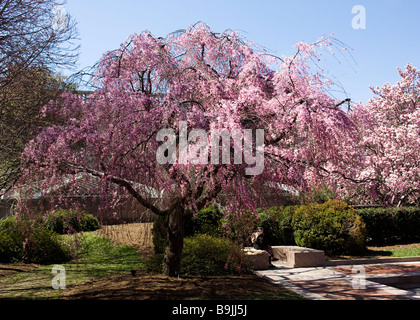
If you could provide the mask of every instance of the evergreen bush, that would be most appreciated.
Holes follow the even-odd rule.
[[[299,246],[323,250],[329,255],[350,254],[360,254],[365,250],[366,232],[366,226],[361,217],[356,214],[355,210],[346,203],[338,200],[329,200],[323,204],[311,204],[299,207],[295,212],[293,218],[293,225],[295,242]]]
[[[420,241],[420,207],[402,207],[398,208],[370,208],[356,209],[357,214],[361,216],[366,224],[367,230],[367,236],[369,244],[384,244],[408,242],[415,242]]]

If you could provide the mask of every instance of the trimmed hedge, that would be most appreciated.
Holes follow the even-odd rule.
[[[367,230],[367,235],[369,244],[383,244],[409,242],[415,242],[420,241],[420,207],[403,207],[399,208],[372,208],[356,209],[357,214],[361,216],[366,224]]]
[[[366,228],[362,218],[347,203],[337,200],[330,200],[322,204],[313,204],[297,206],[280,206],[258,211],[256,221],[254,215],[249,212],[249,218],[245,222],[237,221],[228,214],[222,218],[222,213],[212,206],[197,213],[195,218],[188,218],[185,225],[185,233],[186,237],[199,234],[205,234],[217,237],[227,236],[245,245],[249,245],[251,239],[242,239],[241,235],[246,234],[246,238],[250,237],[252,232],[243,232],[250,228],[260,226],[264,228],[266,242],[273,246],[280,245],[295,245],[323,250],[329,255],[350,254],[360,254],[365,250]],[[155,253],[160,254],[164,253],[166,247],[167,217],[157,217],[152,230]],[[221,225],[223,223],[232,230],[224,231]]]
[[[260,226],[264,227],[266,240],[272,245],[302,245],[323,248],[327,248],[327,252],[338,254],[345,253],[361,253],[363,238],[365,238],[365,244],[390,244],[420,242],[420,207],[382,208],[368,208],[352,210],[346,203],[336,200],[330,200],[323,204],[302,206],[292,206],[274,207],[258,212],[259,221],[254,227]],[[297,226],[298,219],[292,220],[295,213],[299,208],[300,215],[310,213],[314,211],[320,211],[309,219],[305,218],[305,222],[301,221]],[[340,231],[340,225],[345,227],[353,233],[357,233],[356,239],[351,240],[347,236],[339,237],[340,234],[344,236],[346,232]],[[349,228],[349,222],[343,224],[343,215],[339,211],[347,212],[344,216],[348,215],[352,222],[353,226]],[[323,215],[319,213],[326,210],[330,213]],[[330,206],[329,210],[321,207],[322,206]],[[354,245],[354,249],[348,248]]]

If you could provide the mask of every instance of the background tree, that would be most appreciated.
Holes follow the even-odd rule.
[[[168,245],[165,252],[164,273],[172,276],[179,269],[183,245],[184,217],[195,213],[215,199],[224,198],[232,215],[238,219],[246,215],[247,209],[255,213],[258,199],[263,196],[262,190],[268,182],[275,188],[284,184],[300,189],[307,188],[306,171],[337,159],[338,136],[351,129],[352,124],[340,108],[341,102],[332,99],[326,92],[332,83],[319,74],[310,72],[309,61],[317,57],[320,47],[332,45],[328,39],[322,39],[313,45],[298,43],[294,57],[275,58],[257,46],[249,43],[234,32],[215,33],[207,26],[201,23],[163,38],[157,38],[146,32],[131,36],[119,49],[105,53],[98,67],[95,82],[98,89],[86,100],[71,94],[64,94],[61,99],[47,105],[43,110],[44,114],[62,122],[44,129],[35,139],[28,143],[23,158],[24,165],[19,183],[29,193],[28,187],[38,180],[40,188],[52,192],[51,186],[59,186],[65,179],[67,187],[77,189],[81,175],[94,177],[100,180],[97,190],[91,191],[101,194],[103,207],[112,207],[117,196],[130,196],[158,216],[168,216]],[[234,164],[234,141],[230,140],[231,164],[218,164],[210,161],[213,153],[208,154],[208,164],[184,164],[180,161],[163,165],[158,163],[156,156],[161,143],[156,136],[163,129],[172,129],[177,135],[177,147],[180,142],[180,121],[186,121],[190,129],[202,129],[209,133],[225,129],[232,133],[235,129],[243,133],[245,129],[264,129],[264,169],[261,175],[247,175],[248,164]],[[189,161],[202,153],[190,153]],[[219,159],[223,148],[220,144]]]
[[[0,90],[0,167],[0,190],[6,191],[18,177],[20,170],[20,158],[25,146],[36,134],[42,127],[50,125],[54,123],[54,119],[41,117],[39,113],[42,107],[50,101],[58,99],[63,92],[75,90],[75,86],[67,82],[66,79],[59,75],[54,75],[48,68],[40,66],[19,71],[19,74],[14,76],[14,80]]]
[[[35,134],[34,129],[47,122],[44,118],[41,122],[37,117],[41,107],[53,99],[57,99],[61,93],[73,87],[67,84],[65,79],[57,74],[58,68],[64,67],[73,68],[78,56],[76,41],[77,34],[76,24],[69,15],[65,13],[64,4],[53,0],[0,0],[0,189],[2,194],[8,190],[19,175],[20,167],[20,155],[25,145]]]
[[[420,72],[413,66],[408,64],[404,70],[398,69],[401,80],[395,85],[387,84],[380,88],[371,88],[376,96],[365,105],[357,104],[349,115],[356,127],[352,140],[348,140],[341,148],[342,157],[343,161],[339,162],[340,166],[331,170],[332,184],[339,195],[357,203],[378,204],[389,206],[414,205],[420,205]]]
[[[78,53],[77,54],[78,47],[75,42],[78,34],[75,21],[65,12],[64,7],[65,2],[59,2],[56,0],[0,0],[0,88],[7,86],[22,70],[26,70],[28,67],[47,66],[51,68],[64,67],[68,67],[72,65],[77,61]]]

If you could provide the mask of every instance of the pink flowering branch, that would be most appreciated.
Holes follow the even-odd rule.
[[[69,93],[45,106],[43,114],[61,120],[59,125],[45,129],[27,145],[22,158],[24,166],[19,184],[26,187],[40,181],[45,190],[58,192],[65,179],[69,191],[78,189],[78,174],[83,173],[97,178],[99,184],[90,192],[100,194],[103,207],[113,207],[114,198],[130,196],[155,214],[169,216],[169,241],[164,273],[173,274],[179,266],[183,232],[183,217],[192,214],[212,201],[221,201],[238,220],[244,219],[247,209],[255,213],[257,206],[265,205],[267,185],[286,185],[303,191],[312,184],[313,174],[326,170],[337,169],[342,158],[351,156],[338,150],[354,132],[354,122],[340,107],[344,102],[332,98],[326,93],[334,83],[309,67],[310,60],[318,57],[318,49],[331,45],[327,38],[312,45],[299,42],[295,56],[280,60],[267,54],[256,45],[247,42],[236,32],[213,33],[205,24],[198,24],[183,31],[159,39],[147,32],[131,36],[116,50],[105,53],[97,68],[94,84],[98,89],[86,100]],[[257,130],[263,130],[264,168],[258,175],[248,175],[248,163],[233,163],[236,154],[234,138],[229,141],[231,163],[211,163],[213,149],[207,155],[205,164],[191,163],[198,153],[188,152],[186,162],[180,161],[181,147],[181,122],[186,123],[189,136],[193,130],[202,130],[208,134],[225,130],[230,133],[241,132],[245,141],[245,130],[250,130],[256,136]],[[174,134],[176,162],[164,164],[157,163],[157,152],[165,141],[157,141],[157,135],[162,130],[168,130]],[[155,201],[137,189],[140,184],[157,191],[161,198]],[[257,141],[252,141],[248,154],[252,157],[257,151]],[[246,151],[241,141],[240,155],[245,158]],[[191,150],[195,143],[187,142],[187,150]],[[210,145],[211,136],[205,138]]]

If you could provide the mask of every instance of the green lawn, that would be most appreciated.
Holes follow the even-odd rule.
[[[391,253],[389,256],[394,257],[405,257],[416,256],[420,256],[420,248],[404,248],[400,249],[392,249],[386,250]]]
[[[412,246],[408,245],[407,247],[407,245],[402,248],[397,248],[393,246],[387,247],[369,247],[368,249],[367,256],[399,257],[420,257],[420,248],[418,244],[413,244]]]
[[[78,258],[68,263],[62,264],[66,272],[66,287],[83,283],[92,279],[120,273],[126,273],[133,269],[137,270],[144,267],[139,254],[134,248],[127,246],[116,246],[109,240],[86,232],[83,236],[78,236],[78,246],[73,246]],[[42,266],[29,272],[15,274],[2,281],[0,288],[0,299],[41,299],[58,297],[59,291],[52,289],[52,280],[54,276],[51,272],[54,265]],[[74,243],[74,237],[65,236],[67,241]]]

